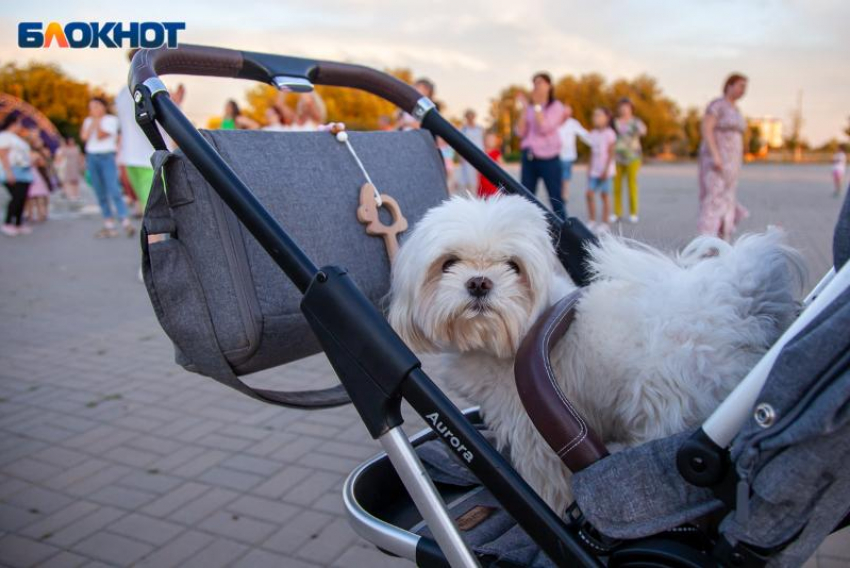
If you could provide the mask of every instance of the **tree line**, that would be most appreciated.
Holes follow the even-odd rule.
[[[73,79],[57,65],[44,63],[34,63],[24,66],[19,66],[14,63],[8,63],[0,67],[0,91],[14,96],[28,103],[36,108],[52,122],[63,136],[78,137],[82,123],[88,114],[88,103],[91,97],[99,93],[87,83]]]
[[[598,72],[578,76],[566,75],[555,80],[555,92],[558,99],[573,106],[573,116],[590,129],[592,111],[599,106],[615,109],[617,100],[627,96],[634,103],[636,114],[647,124],[648,132],[643,141],[645,151],[650,155],[696,156],[701,140],[700,125],[703,109],[692,107],[682,110],[677,103],[663,92],[656,79],[644,74],[630,80],[620,79],[609,82]],[[77,137],[83,120],[86,116],[89,97],[96,95],[111,95],[85,82],[72,78],[57,65],[44,63],[32,63],[22,66],[12,62],[0,66],[0,92],[8,93],[30,103],[48,117],[63,135]],[[398,112],[393,105],[371,94],[352,89],[318,86],[317,90],[325,102],[328,121],[343,122],[352,130],[377,130]],[[518,92],[528,92],[524,86],[512,85],[503,89],[489,102],[489,128],[500,136],[507,152],[518,151],[519,140],[512,134],[518,111],[515,101]],[[259,123],[263,122],[266,109],[276,100],[277,92],[272,86],[257,85],[246,90],[244,112]],[[749,128],[745,140],[745,148],[759,147],[758,128]],[[411,84],[415,77],[410,69],[400,68],[386,71]],[[287,103],[293,106],[296,95],[287,95]],[[585,154],[588,150],[580,144],[579,152]],[[458,115],[464,110],[453,109]],[[850,137],[850,125],[846,131]]]

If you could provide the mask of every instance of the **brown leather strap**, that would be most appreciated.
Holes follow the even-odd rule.
[[[521,343],[515,362],[515,376],[518,393],[527,412],[538,431],[571,471],[577,472],[609,454],[605,446],[558,386],[550,360],[552,347],[565,335],[575,317],[575,308],[581,296],[581,290],[577,290],[562,299],[543,313]]]

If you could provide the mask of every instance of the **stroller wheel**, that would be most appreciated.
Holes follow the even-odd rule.
[[[612,553],[607,564],[608,568],[717,568],[719,563],[704,553],[678,541],[660,538],[652,538],[624,544]]]

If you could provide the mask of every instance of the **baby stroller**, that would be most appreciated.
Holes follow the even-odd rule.
[[[462,413],[430,379],[415,356],[391,329],[377,307],[387,290],[388,262],[382,245],[352,222],[356,201],[349,178],[364,175],[371,184],[391,190],[412,223],[445,196],[445,175],[432,136],[439,136],[502,191],[536,199],[441,116],[432,101],[392,76],[362,66],[183,44],[179,49],[141,50],[132,61],[129,80],[138,122],[155,147],[156,176],[142,231],[143,266],[146,284],[159,321],[175,344],[178,363],[265,402],[299,408],[327,408],[353,402],[369,433],[386,451],[353,471],[344,488],[345,505],[355,530],[384,551],[429,566],[668,566],[672,567],[793,565],[802,563],[829,533],[845,525],[850,501],[850,477],[842,472],[850,463],[850,290],[850,202],[846,202],[835,237],[835,267],[812,292],[800,317],[701,428],[611,455],[549,378],[548,351],[568,330],[576,298],[570,295],[545,312],[524,341],[516,365],[517,386],[530,417],[546,440],[574,472],[575,503],[565,512],[551,510],[488,441],[486,428],[474,408]],[[158,76],[168,73],[251,79],[293,92],[310,92],[315,84],[361,89],[392,102],[421,122],[423,130],[404,133],[350,133],[347,150],[328,133],[198,132],[182,114]],[[328,389],[288,392],[251,387],[239,377],[324,350],[342,384]],[[595,239],[579,221],[546,214],[559,260],[577,284],[587,285],[586,245]],[[401,399],[405,399],[430,427],[410,440],[402,430]],[[348,271],[332,264],[318,268],[310,256],[350,264]],[[168,153],[159,126],[176,142],[180,150]]]

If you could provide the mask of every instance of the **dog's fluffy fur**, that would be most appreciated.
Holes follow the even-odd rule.
[[[633,241],[606,235],[591,252],[593,281],[585,290],[569,333],[553,350],[553,364],[561,388],[605,442],[615,447],[634,445],[685,430],[702,422],[763,354],[796,315],[805,272],[799,254],[783,244],[782,232],[774,228],[765,233],[741,236],[733,246],[715,238],[699,237],[674,257]],[[415,350],[444,353],[442,376],[452,389],[478,405],[501,450],[509,449],[515,468],[556,511],[563,511],[570,498],[568,471],[535,429],[517,396],[512,363],[519,343],[544,309],[576,287],[559,266],[541,210],[523,198],[506,196],[485,200],[455,197],[428,212],[405,241],[394,263],[389,322]],[[469,283],[472,278],[487,279],[487,294],[473,295]]]

